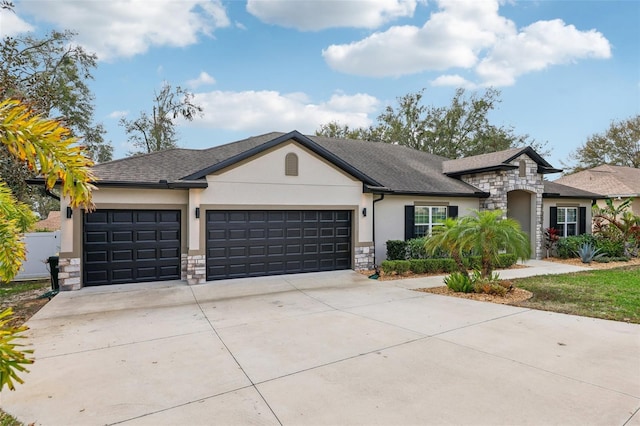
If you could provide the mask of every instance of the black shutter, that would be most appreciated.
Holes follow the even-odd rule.
[[[409,240],[415,237],[415,225],[414,227],[415,219],[414,206],[408,204],[405,208],[405,240]]]
[[[458,206],[448,206],[448,210],[447,215],[449,218],[457,218],[458,216]]]
[[[550,207],[550,219],[549,226],[550,228],[554,228],[559,231],[558,227],[557,218],[557,207]]]
[[[578,235],[581,235],[586,233],[586,207],[579,207],[578,228]]]

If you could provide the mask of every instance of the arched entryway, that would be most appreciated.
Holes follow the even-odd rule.
[[[531,257],[536,259],[536,233],[537,227],[536,194],[532,192],[523,190],[514,190],[507,193],[507,217],[511,218],[519,222],[523,231],[529,236],[531,247]]]

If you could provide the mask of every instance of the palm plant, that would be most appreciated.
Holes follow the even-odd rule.
[[[479,211],[475,210],[473,215],[461,218],[458,222],[457,230],[451,233],[456,237],[456,247],[469,248],[481,255],[481,277],[486,278],[491,276],[501,251],[506,251],[515,255],[520,259],[529,259],[531,251],[528,235],[521,230],[520,225],[516,220],[509,218],[504,218],[502,210],[491,210]]]
[[[432,236],[427,239],[424,246],[426,251],[431,254],[443,251],[449,254],[456,264],[459,272],[468,279],[469,277],[467,269],[463,261],[463,253],[469,250],[467,246],[463,245],[460,239],[460,235],[461,229],[459,225],[459,220],[451,218],[447,218],[441,226],[434,227]]]

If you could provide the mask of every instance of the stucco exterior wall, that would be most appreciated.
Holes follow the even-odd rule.
[[[290,143],[278,147],[246,162],[206,177],[210,186],[199,194],[199,202],[202,210],[243,208],[252,209],[308,209],[349,210],[353,212],[353,224],[356,245],[373,242],[373,216],[361,214],[364,208],[371,212],[373,198],[371,194],[364,194],[361,182],[297,144]],[[298,156],[298,176],[285,176],[285,156],[291,152]]]
[[[389,240],[404,240],[404,232],[405,228],[404,217],[404,206],[409,205],[445,205],[458,206],[458,216],[464,216],[469,215],[471,211],[479,209],[480,203],[480,199],[476,198],[455,198],[433,197],[398,196],[386,195],[383,200],[375,203],[376,228],[375,229],[375,262],[379,265],[382,261],[386,260],[386,242]]]

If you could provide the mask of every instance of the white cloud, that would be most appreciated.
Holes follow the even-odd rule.
[[[112,112],[108,114],[108,117],[112,119],[119,119],[123,117],[126,117],[129,113],[129,111],[127,110],[115,110],[117,111],[112,111]]]
[[[157,46],[183,47],[196,43],[199,35],[211,36],[215,29],[231,25],[220,0],[155,0],[151,1],[139,0],[82,1],[57,0],[55,1],[31,1],[21,3],[22,8],[38,20],[50,23],[62,28],[72,28],[78,32],[77,42],[91,52],[96,52],[101,60],[108,60],[117,57],[129,57],[146,52],[150,47]]]
[[[416,6],[417,0],[342,0],[338,1],[316,0],[302,0],[298,1],[286,0],[247,0],[247,11],[265,23],[273,24],[305,31],[315,31],[330,28],[345,27],[368,28],[376,28],[397,18],[413,16]]]
[[[331,68],[345,73],[375,77],[396,76],[431,71],[458,69],[475,71],[479,79],[475,83],[454,75],[443,75],[432,81],[433,85],[493,85],[497,86],[513,84],[516,77],[524,73],[543,69],[552,65],[571,62],[583,58],[609,58],[611,46],[604,36],[595,30],[580,31],[560,20],[536,22],[518,31],[514,22],[499,15],[499,0],[438,0],[438,11],[433,13],[422,27],[410,26],[394,26],[383,32],[377,32],[361,40],[348,44],[332,45],[323,51],[323,57]]]
[[[477,73],[482,79],[485,85],[505,86],[514,84],[517,76],[529,72],[542,70],[551,65],[570,63],[583,58],[609,58],[611,54],[610,44],[602,34],[594,30],[586,31],[579,31],[572,25],[567,25],[561,20],[557,19],[550,21],[538,21],[524,28],[517,34],[513,34],[500,40],[480,63],[477,68]]]
[[[202,71],[197,78],[193,79],[187,81],[187,85],[190,87],[195,88],[205,85],[212,85],[216,82],[214,78],[206,72]]]
[[[337,121],[353,127],[368,126],[373,122],[369,115],[377,110],[379,102],[375,97],[365,94],[348,95],[337,93],[325,102],[315,103],[310,102],[307,95],[303,93],[282,94],[275,91],[253,91],[235,92],[213,91],[195,94],[194,102],[203,107],[205,117],[183,124],[212,128],[240,131],[262,132],[276,130],[289,131],[294,129],[306,133],[312,133],[322,124],[332,121]]]
[[[457,75],[442,75],[431,81],[431,86],[451,86],[460,87],[468,89],[475,89],[476,85],[468,80],[461,76],[456,74]]]
[[[18,17],[17,13],[14,10],[0,9],[0,37],[14,36],[21,33],[33,31],[34,29],[32,25]]]

